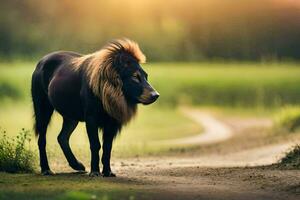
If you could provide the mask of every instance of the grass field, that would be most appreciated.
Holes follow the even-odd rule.
[[[196,63],[186,64],[188,63],[174,64],[170,63],[166,64],[157,63],[147,65],[147,69],[150,75],[150,80],[162,94],[159,103],[164,105],[169,104],[177,104],[186,103],[194,105],[203,105],[244,107],[274,107],[289,104],[300,104],[300,92],[299,88],[300,82],[300,69],[298,64],[291,64],[279,63],[275,64],[251,63]]]
[[[156,63],[152,64],[145,64],[145,68],[149,75],[149,80],[160,93],[161,97],[155,104],[148,107],[141,106],[139,114],[135,121],[126,127],[115,143],[114,155],[121,156],[128,156],[150,154],[159,152],[170,147],[160,147],[151,145],[151,141],[178,138],[197,134],[201,131],[201,127],[185,117],[179,111],[176,106],[180,105],[201,106],[219,106],[237,110],[247,110],[253,113],[253,108],[262,108],[268,110],[278,107],[282,105],[300,103],[300,69],[296,63],[280,63],[276,64],[248,63],[176,63]],[[21,128],[30,129],[32,125],[32,115],[30,97],[30,80],[35,64],[28,62],[17,62],[8,64],[4,63],[0,64],[0,126],[8,132],[12,136],[16,135]],[[84,126],[81,123],[71,139],[71,144],[77,152],[88,152],[87,139]],[[59,148],[56,141],[56,137],[61,127],[61,119],[57,114],[53,120],[50,127],[48,136],[49,146],[55,145],[50,150]]]
[[[265,107],[278,106],[288,104],[300,104],[300,93],[299,89],[300,81],[300,69],[299,64],[295,63],[211,63],[154,63],[152,64],[144,64],[145,68],[149,75],[149,80],[161,94],[161,96],[157,104],[164,105],[176,105],[180,104],[207,105],[255,107]],[[10,64],[0,64],[0,101],[7,99],[29,99],[29,91],[31,74],[35,66],[35,63],[20,63]]]
[[[143,192],[144,193],[148,191],[140,188],[134,188],[123,180],[115,180],[99,178],[97,179],[89,178],[85,175],[71,174],[62,174],[52,177],[47,177],[38,175],[26,174],[15,174],[13,175],[5,173],[0,173],[1,178],[0,187],[0,199],[39,199],[43,200],[48,199],[56,199],[67,200],[65,199],[84,200],[96,199],[103,200],[116,200],[121,199],[128,200],[132,200],[136,199],[136,195],[141,196],[139,193]],[[6,183],[6,187],[2,187],[2,183]],[[151,199],[150,197],[145,199]]]
[[[231,63],[226,64],[216,63],[172,64],[156,63],[154,64],[146,64],[145,68],[149,75],[149,79],[155,88],[160,92],[161,96],[157,103],[149,106],[140,106],[138,115],[135,120],[124,129],[115,142],[113,150],[112,164],[116,157],[128,157],[160,154],[170,150],[172,146],[165,146],[153,145],[153,141],[178,138],[194,135],[201,132],[201,127],[183,115],[179,108],[186,105],[205,108],[213,112],[221,112],[224,116],[228,115],[247,116],[254,114],[269,115],[282,105],[300,104],[300,68],[295,64],[268,64],[246,63]],[[0,199],[98,199],[102,200],[123,199],[152,199],[154,191],[146,187],[142,175],[137,182],[130,178],[130,174],[122,175],[115,179],[91,178],[86,175],[64,173],[51,177],[45,177],[35,174],[14,174],[0,173]],[[30,98],[30,79],[34,67],[33,63],[19,63],[11,64],[0,64],[0,129],[5,129],[10,137],[15,137],[22,128],[31,129],[32,125],[32,110]],[[56,139],[61,126],[62,118],[56,113],[51,123],[47,137],[47,147],[50,164],[53,170],[57,172],[70,170]],[[71,138],[71,146],[79,160],[89,167],[89,147],[84,125],[80,123]],[[37,152],[36,139],[31,141],[30,148]]]
[[[114,156],[132,156],[150,154],[169,148],[166,146],[159,147],[151,145],[151,142],[158,140],[170,139],[189,136],[190,135],[199,134],[201,131],[201,127],[197,124],[182,115],[179,110],[163,109],[153,106],[152,108],[148,107],[140,107],[138,116],[128,126],[123,129],[121,134],[118,136],[114,146]],[[7,105],[1,109],[0,121],[0,125],[2,129],[6,130],[7,134],[13,137],[23,128],[27,129],[31,129],[33,123],[32,118],[32,109],[30,103],[26,103],[26,105],[21,104],[13,105]],[[71,138],[71,145],[76,153],[84,157],[89,153],[89,145],[84,124],[80,123],[74,132]],[[57,153],[62,156],[63,156],[56,139],[61,128],[62,123],[62,119],[59,114],[55,113],[51,122],[47,135],[48,144],[50,153],[57,156]],[[34,139],[32,143],[33,148],[36,148],[36,141]]]

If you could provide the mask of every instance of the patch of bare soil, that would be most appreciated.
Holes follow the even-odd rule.
[[[253,200],[280,199],[284,200],[291,199],[296,200],[300,199],[300,170],[284,170],[274,167],[273,163],[275,163],[293,146],[300,142],[300,135],[296,134],[288,136],[272,135],[269,130],[271,122],[267,119],[244,119],[228,118],[225,120],[215,118],[211,115],[197,111],[192,111],[189,116],[194,116],[195,120],[200,123],[207,123],[202,125],[204,127],[205,137],[211,137],[208,142],[202,142],[200,134],[197,140],[195,137],[196,142],[189,143],[194,145],[194,147],[182,150],[172,152],[168,155],[160,157],[154,157],[123,159],[117,159],[113,161],[112,167],[118,176],[113,182],[124,181],[136,188],[141,189],[141,195],[137,195],[138,199],[149,199],[149,194],[151,199],[211,199],[232,200],[236,199]],[[186,141],[191,141],[191,138],[182,139],[186,145]],[[143,193],[148,193],[147,197],[143,198]],[[220,133],[221,140],[216,133]]]
[[[300,171],[270,169],[267,167],[247,167],[229,168],[217,167],[200,167],[202,166],[192,167],[185,166],[183,167],[174,166],[170,162],[168,167],[161,167],[154,164],[148,164],[139,166],[139,162],[129,163],[124,165],[121,168],[117,167],[119,176],[139,183],[138,185],[153,192],[153,199],[160,199],[162,196],[171,199],[249,199],[299,199],[300,195],[299,181]],[[164,162],[159,159],[156,163]]]
[[[130,179],[139,182],[143,187],[148,189],[153,192],[153,198],[161,199],[163,196],[172,199],[261,199],[300,199],[300,170],[281,170],[271,165],[277,162],[289,150],[296,144],[300,142],[300,136],[296,134],[291,136],[272,136],[269,130],[271,123],[269,119],[240,119],[234,118],[223,120],[219,120],[208,114],[194,111],[189,115],[194,117],[200,123],[208,123],[203,126],[207,137],[215,138],[208,142],[202,143],[200,139],[196,140],[197,145],[191,151],[179,152],[174,152],[170,155],[161,157],[126,159],[114,163],[114,167],[117,173],[121,177]],[[219,132],[222,139],[216,139]],[[183,141],[190,141],[190,139],[183,139]],[[223,132],[227,135],[225,140]]]

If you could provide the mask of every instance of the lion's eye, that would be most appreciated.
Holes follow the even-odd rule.
[[[141,82],[140,78],[137,74],[133,74],[132,79],[137,82],[139,82],[137,83]]]

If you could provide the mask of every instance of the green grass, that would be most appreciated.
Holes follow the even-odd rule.
[[[0,200],[11,199],[29,199],[40,200],[55,199],[60,200],[65,199],[84,200],[88,199],[111,200],[117,200],[122,199],[127,200],[140,199],[142,194],[143,199],[151,199],[150,192],[140,187],[132,180],[127,180],[123,178],[106,179],[104,178],[91,178],[87,175],[73,174],[58,174],[55,176],[49,177],[33,174],[14,174],[0,173],[1,178],[0,183]]]
[[[300,68],[294,63],[274,63],[276,64],[260,63],[153,63],[143,65],[149,75],[149,80],[155,88],[159,91],[161,95],[159,99],[155,104],[148,107],[141,107],[139,114],[135,120],[124,130],[115,143],[114,154],[118,156],[151,154],[161,152],[169,149],[170,147],[152,145],[152,141],[167,139],[178,138],[196,134],[200,132],[201,128],[196,124],[183,116],[176,108],[177,105],[181,105],[204,106],[208,107],[215,106],[226,108],[231,113],[233,108],[244,111],[246,108],[251,112],[255,109],[265,112],[270,109],[277,108],[282,105],[291,104],[300,104]],[[0,126],[6,129],[10,134],[14,135],[22,128],[30,129],[32,122],[32,114],[30,98],[30,81],[32,72],[35,67],[35,63],[25,62],[27,63],[17,62],[18,63],[0,64]],[[79,153],[88,148],[88,144],[84,126],[81,123],[71,138],[71,144]],[[61,118],[57,116],[52,120],[48,136],[49,146],[54,145],[52,149],[60,149],[56,141],[56,137],[61,127]]]
[[[152,145],[152,141],[167,139],[178,138],[199,133],[202,129],[197,125],[186,118],[176,109],[176,105],[211,106],[215,106],[245,110],[246,107],[251,112],[254,108],[263,111],[274,108],[278,108],[282,105],[291,104],[300,104],[300,69],[297,64],[289,63],[276,63],[278,64],[259,63],[152,63],[144,66],[149,75],[149,80],[161,95],[159,99],[155,104],[148,107],[141,107],[138,117],[124,130],[115,143],[114,154],[120,156],[139,154],[138,155],[150,154],[168,150],[169,147],[161,147]],[[15,134],[21,128],[31,128],[32,121],[30,97],[30,81],[32,72],[36,63],[25,63],[19,62],[11,64],[0,64],[0,106],[1,110],[0,121],[0,125],[7,129],[11,134]],[[84,149],[88,149],[87,144],[88,144],[84,127],[81,123],[71,139],[72,146],[80,152]],[[56,138],[61,126],[61,118],[56,116],[52,122],[48,136],[49,145],[56,145],[53,149],[58,149]]]
[[[298,129],[300,128],[300,107],[298,106],[287,106],[283,108],[274,115],[274,127],[276,131],[276,132],[285,133],[289,133],[294,132]]]
[[[0,66],[0,102],[2,103],[9,100],[16,101],[30,100],[30,93],[31,75],[35,67],[35,63],[23,62],[19,62],[17,63],[1,63]]]
[[[276,107],[287,104],[300,104],[300,92],[299,88],[300,82],[300,68],[297,63],[199,63],[153,63],[151,64],[144,64],[145,68],[149,75],[149,80],[161,94],[158,104],[163,105],[176,105],[180,104],[205,105],[213,105],[242,107]],[[31,74],[35,66],[35,63],[26,63],[18,62],[11,64],[0,63],[0,101],[7,99],[29,99]]]
[[[300,104],[300,67],[296,64],[286,64],[236,63],[196,63],[192,64],[186,63],[159,63],[155,64],[149,64],[146,69],[149,74],[149,79],[162,95],[158,103],[165,105],[171,104],[176,105],[182,103],[196,105],[212,105],[240,107],[276,107],[287,104]]]
[[[225,113],[233,114],[232,107],[238,115],[242,113],[246,116],[255,110],[265,114],[282,105],[300,103],[300,68],[295,64],[268,64],[246,63],[230,63],[226,64],[218,63],[190,63],[173,64],[158,63],[154,64],[146,64],[145,68],[149,75],[149,79],[152,84],[161,94],[159,101],[153,105],[140,107],[138,116],[122,132],[114,143],[112,163],[116,157],[123,157],[141,155],[158,154],[169,150],[175,147],[154,145],[154,141],[177,138],[198,134],[202,130],[199,125],[182,115],[176,106],[183,105],[204,106],[210,110],[215,106],[226,108]],[[142,195],[145,200],[150,191],[135,183],[121,178],[113,179],[91,179],[87,175],[59,174],[53,177],[45,177],[33,174],[12,174],[0,173],[0,199],[90,199],[95,197],[99,199],[138,199]],[[32,129],[32,111],[30,99],[30,84],[31,74],[35,65],[34,63],[20,63],[11,64],[0,64],[0,126],[7,131],[10,137],[16,137],[21,128]],[[56,113],[51,123],[47,137],[47,147],[50,165],[54,171],[59,172],[62,166],[69,168],[56,139],[61,127],[62,118]],[[71,146],[78,158],[88,167],[90,161],[88,141],[84,125],[80,123],[71,138]],[[32,139],[31,148],[37,152],[36,140]],[[289,154],[288,158],[292,158],[294,154]]]
[[[146,155],[160,152],[163,150],[168,150],[169,146],[152,145],[153,140],[154,141],[177,138],[189,136],[201,133],[201,126],[182,115],[180,111],[176,109],[161,108],[155,104],[151,106],[140,106],[137,116],[128,126],[124,127],[121,133],[117,138],[114,144],[113,152],[114,156],[127,156]],[[33,123],[32,110],[30,102],[25,103],[13,104],[7,103],[2,107],[0,106],[1,111],[0,120],[0,126],[12,137],[16,137],[18,132],[22,128],[31,129]],[[62,119],[59,114],[55,113],[50,124],[47,135],[47,144],[51,159],[52,154],[54,159],[58,156],[63,156],[56,138],[61,128],[62,123]],[[70,141],[72,148],[82,159],[89,157],[89,145],[84,123],[80,123],[73,134]],[[32,148],[37,148],[36,140],[32,141]]]

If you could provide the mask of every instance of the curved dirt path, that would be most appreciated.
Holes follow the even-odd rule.
[[[202,127],[203,127],[203,132],[202,132],[197,135],[188,137],[169,140],[164,140],[156,142],[156,144],[188,145],[196,145],[209,144],[223,141],[228,139],[232,137],[233,133],[232,129],[226,124],[217,119],[213,116],[210,113],[191,109],[185,108],[181,109],[182,113],[189,118],[197,123]]]
[[[250,167],[261,166],[273,164],[278,162],[284,155],[290,149],[297,144],[296,140],[295,142],[291,142],[278,144],[269,145],[246,150],[242,150],[237,152],[225,154],[211,154],[195,156],[184,157],[180,156],[181,155],[168,157],[167,156],[146,158],[138,158],[126,160],[119,163],[119,166],[127,166],[123,164],[127,161],[127,165],[142,168],[149,166],[158,167],[161,169],[167,169],[171,167],[178,167],[180,168],[189,167]],[[137,165],[134,163],[140,163]]]
[[[228,153],[217,152],[201,155],[183,156],[179,153],[172,157],[165,156],[161,157],[124,159],[113,163],[117,173],[123,178],[138,181],[138,185],[153,191],[152,199],[222,199],[226,200],[239,199],[259,199],[263,200],[268,199],[278,199],[282,200],[291,199],[300,199],[300,171],[274,169],[260,166],[276,163],[280,158],[300,140],[296,140],[292,142],[286,142],[257,147],[245,150],[241,147],[239,151]],[[205,145],[212,145],[215,143],[221,143],[235,136],[234,128],[226,123],[219,120],[209,113],[193,110],[184,109],[183,112],[189,117],[202,125],[204,132],[196,136],[173,140],[166,140],[161,143],[186,145],[184,144]],[[269,127],[270,123],[266,121],[267,123],[256,120],[259,123],[255,123],[251,118],[251,126],[264,126]],[[244,127],[249,128],[247,123],[239,127]],[[234,143],[228,143],[228,145],[234,145]]]
[[[133,187],[141,187],[147,191],[151,191],[151,199],[181,199],[185,200],[194,199],[205,200],[209,199],[224,200],[242,200],[264,200],[268,199],[285,200],[296,200],[300,199],[300,184],[299,180],[300,174],[300,170],[281,170],[268,167],[260,167],[258,166],[275,163],[293,143],[286,143],[266,146],[224,155],[215,154],[211,155],[188,157],[183,157],[179,155],[172,157],[162,157],[142,158],[128,159],[114,163],[113,167],[121,179],[136,183]]]
[[[239,137],[244,134],[252,134],[251,132],[243,131],[243,127],[246,129],[252,127],[270,125],[268,121],[263,123],[258,119],[250,119],[251,123],[247,123],[244,119],[233,120],[234,127],[228,123],[228,117],[226,122],[219,120],[209,113],[197,110],[183,109],[184,114],[197,122],[204,128],[204,132],[196,136],[173,140],[164,140],[160,144],[166,143],[177,145],[184,145],[189,144],[198,145],[205,149],[207,146],[213,147],[212,151],[185,156],[179,152],[172,156],[147,157],[122,159],[113,157],[112,166],[113,171],[117,174],[117,178],[113,179],[108,179],[111,183],[120,182],[125,183],[137,191],[136,195],[136,199],[158,199],[156,200],[165,199],[192,200],[196,199],[203,200],[211,199],[215,200],[264,200],[268,199],[285,200],[296,200],[300,199],[300,170],[284,170],[268,167],[261,166],[276,163],[283,155],[288,150],[295,144],[300,142],[300,137],[292,142],[286,142],[245,149],[241,142],[247,142],[247,139],[240,142]],[[226,149],[233,145],[238,145],[235,152],[229,151],[229,153],[215,150],[214,145],[223,144],[222,148]],[[235,133],[235,127],[238,127],[239,134]],[[263,138],[253,138],[259,140]]]
[[[276,163],[281,158],[282,158],[287,151],[297,144],[297,141],[293,142],[287,142],[249,149],[227,154],[213,154],[196,157],[173,158],[167,157],[162,159],[175,166],[191,166],[214,167],[231,167],[254,166],[266,165]],[[181,110],[183,114],[203,127],[203,132],[202,132],[195,136],[155,142],[155,144],[178,145],[203,145],[212,144],[225,141],[233,137],[235,133],[234,127],[238,127],[239,131],[241,131],[242,127],[246,128],[259,126],[264,127],[269,127],[272,125],[270,121],[265,119],[261,120],[254,119],[244,120],[233,120],[237,123],[229,127],[229,122],[226,123],[218,119],[211,114],[210,113],[198,110],[186,108],[182,108]],[[154,159],[154,163],[148,158],[142,161],[147,165],[153,165],[158,159]],[[165,165],[158,164],[162,167]],[[170,166],[168,164],[164,167]]]

